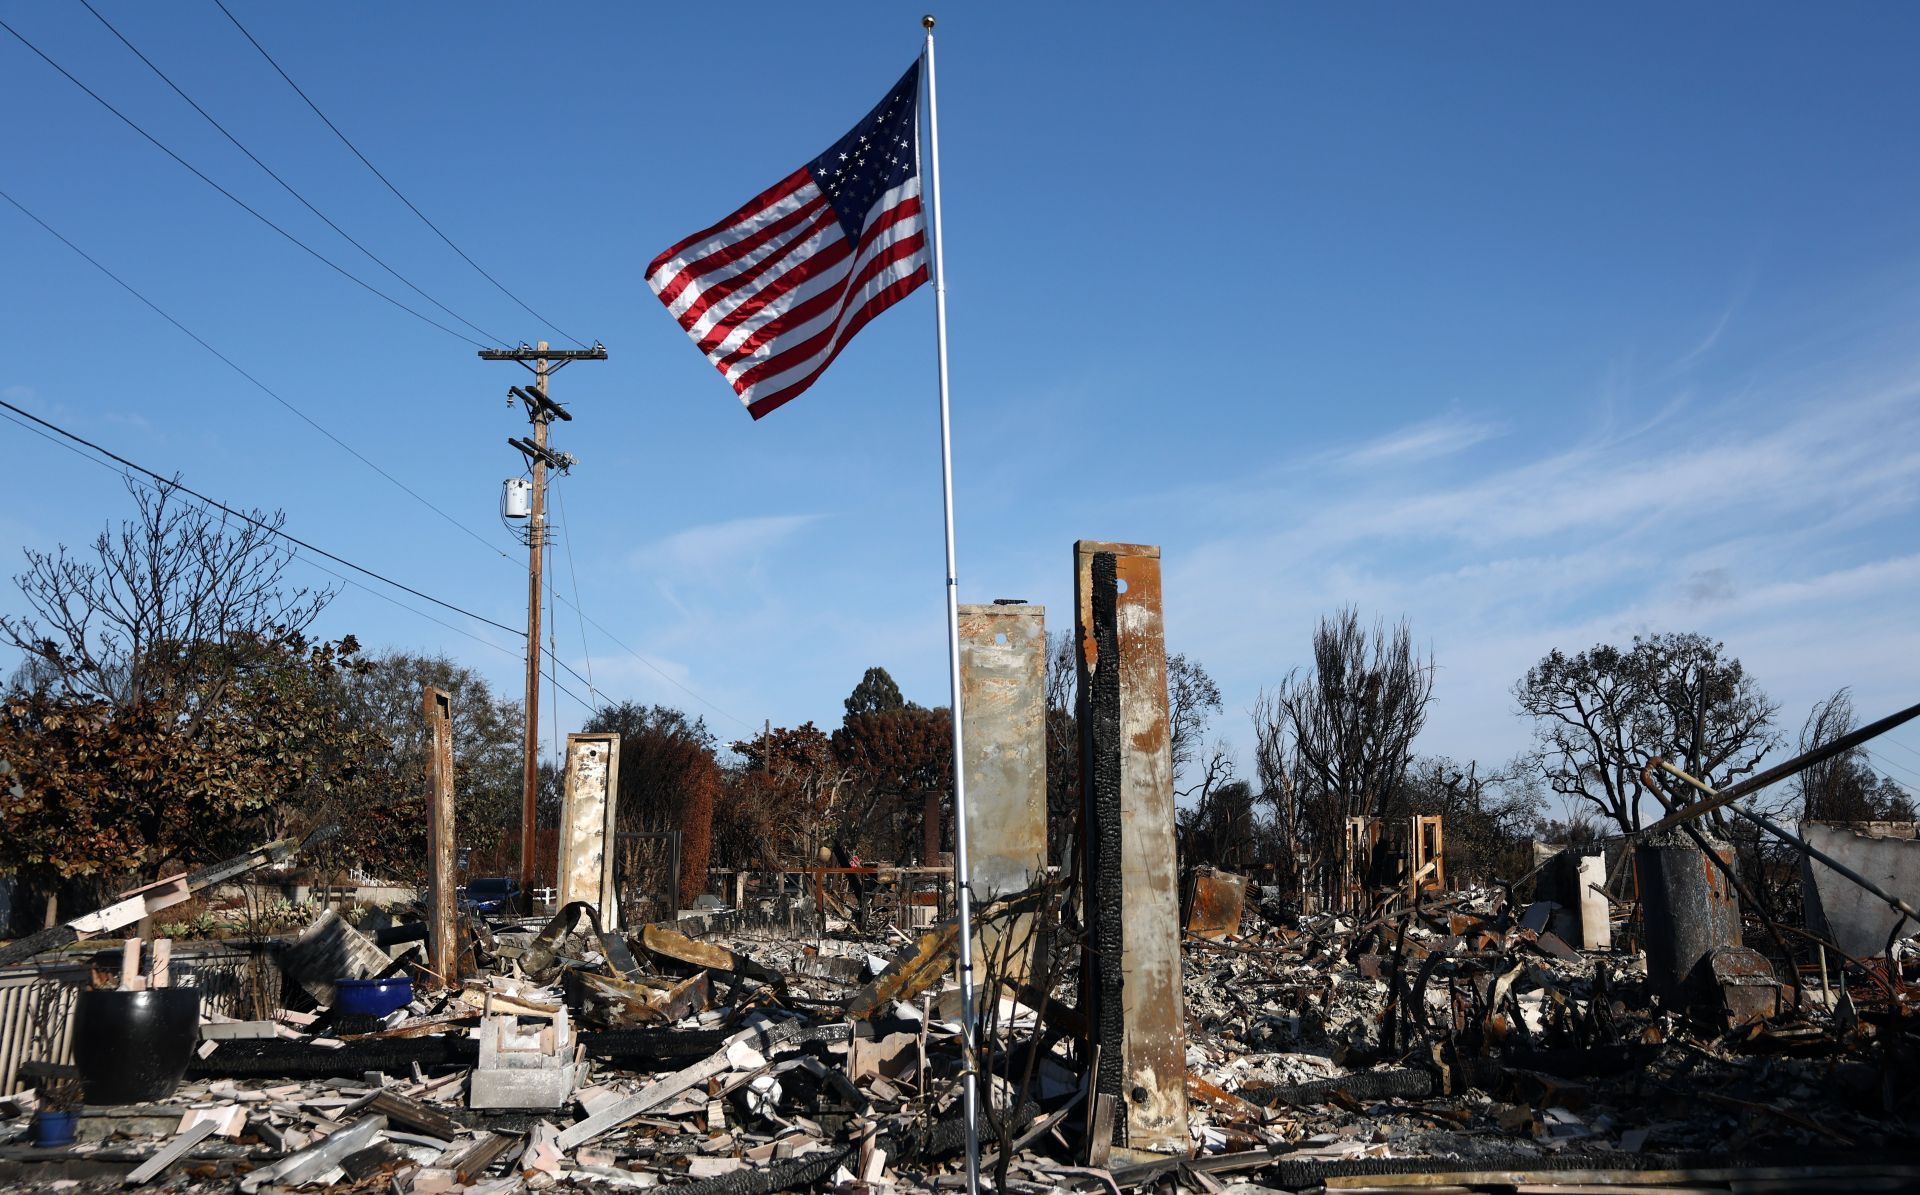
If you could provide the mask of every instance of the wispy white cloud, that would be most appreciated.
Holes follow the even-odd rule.
[[[690,527],[633,551],[628,560],[639,571],[685,583],[716,582],[752,571],[764,555],[785,544],[822,517],[814,513],[743,518]]]
[[[1417,463],[1456,454],[1495,437],[1504,429],[1497,422],[1465,418],[1456,412],[1403,427],[1338,456],[1339,463],[1351,467],[1366,467]]]
[[[1234,711],[1305,658],[1313,620],[1342,603],[1357,603],[1365,616],[1410,617],[1416,638],[1432,646],[1441,670],[1425,749],[1498,760],[1524,745],[1528,728],[1513,715],[1509,686],[1551,647],[1577,649],[1651,630],[1696,630],[1725,640],[1795,720],[1814,698],[1844,683],[1867,695],[1911,688],[1910,647],[1920,636],[1901,615],[1920,579],[1908,526],[1920,499],[1920,383],[1905,377],[1893,384],[1750,395],[1735,413],[1708,403],[1673,413],[1656,434],[1601,431],[1526,459],[1476,469],[1468,475],[1436,455],[1405,454],[1391,468],[1357,471],[1342,466],[1354,453],[1214,491],[1221,501],[1188,504],[1208,519],[1167,529],[1169,638],[1213,667]],[[1230,715],[1220,729],[1244,740],[1244,720]],[[1474,419],[1456,414],[1447,425],[1472,428]]]

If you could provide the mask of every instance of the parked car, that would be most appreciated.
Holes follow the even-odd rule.
[[[523,910],[525,903],[519,880],[509,877],[481,877],[469,881],[460,900],[461,907],[477,913],[501,915],[517,915]]]

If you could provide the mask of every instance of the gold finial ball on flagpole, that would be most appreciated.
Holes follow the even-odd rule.
[[[935,18],[933,14],[925,14],[922,19],[923,27],[930,31],[935,27]]]

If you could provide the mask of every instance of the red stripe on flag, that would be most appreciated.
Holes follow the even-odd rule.
[[[762,263],[754,271],[755,281],[765,273],[784,267],[784,271],[763,286],[744,297],[735,307],[717,320],[696,342],[703,353],[710,353],[742,322],[802,284],[845,260],[852,252],[835,219],[830,216],[830,238],[796,261],[791,254],[781,254]],[[738,287],[729,287],[726,293],[731,294]],[[710,306],[703,295],[700,303]],[[715,302],[727,295],[717,295]]]
[[[715,364],[724,369],[751,355],[760,347],[776,340],[787,331],[802,326],[829,308],[838,304],[846,293],[858,288],[851,278],[839,285],[810,297],[755,331]],[[881,213],[864,231],[856,256],[868,253],[883,236],[901,223],[918,216],[920,208],[917,198],[909,198]],[[916,231],[897,243],[924,243],[924,235]]]
[[[795,192],[813,180],[807,167],[803,167],[781,180],[728,216],[711,226],[684,239],[658,255],[648,267],[648,277],[685,249],[703,240],[714,236],[762,211]]]
[[[790,347],[783,347],[774,355],[746,370],[736,382],[751,385],[817,353],[847,333],[841,331],[843,319],[836,319],[833,325]],[[846,280],[832,292],[832,307],[839,308],[849,294],[857,294],[864,285],[886,269],[919,253],[923,249],[924,238],[915,233],[887,246],[864,263],[853,277]],[[794,326],[807,322],[802,318]]]
[[[751,254],[786,232],[803,223],[817,223],[823,218],[830,220],[835,218],[830,205],[823,197],[800,207],[761,229],[686,265],[666,287],[657,292],[660,301],[670,306],[689,285]],[[679,317],[683,327],[690,327],[691,321],[685,312]],[[729,278],[720,285],[732,285],[733,279]],[[775,252],[769,259],[776,259],[781,255]]]
[[[923,264],[912,274],[895,282],[865,303],[848,323],[832,354],[802,380],[767,397],[755,400],[747,406],[750,414],[755,421],[805,392],[867,322],[926,282],[930,276],[929,267]]]

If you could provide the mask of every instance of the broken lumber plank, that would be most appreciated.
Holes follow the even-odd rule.
[[[958,922],[950,921],[922,935],[895,955],[881,974],[857,991],[849,1001],[847,1008],[849,1016],[865,1019],[895,1000],[910,1001],[917,995],[945,977],[958,942]]]
[[[1114,1122],[1116,1117],[1114,1097],[1109,1093],[1095,1093],[1092,1104],[1087,1145],[1088,1164],[1091,1169],[1107,1170],[1113,1145]]]
[[[468,1128],[444,1113],[408,1097],[389,1090],[382,1090],[374,1095],[366,1104],[367,1109],[386,1115],[392,1123],[408,1127],[445,1141],[453,1141],[464,1135]]]
[[[458,1182],[462,1184],[472,1184],[491,1165],[502,1157],[519,1139],[514,1135],[491,1132],[484,1135],[448,1162],[446,1167],[453,1171]]]
[[[696,941],[686,935],[656,923],[649,923],[642,928],[642,943],[649,952],[688,965],[747,977],[779,988],[784,986],[784,977],[735,952],[712,943]]]
[[[214,1120],[202,1120],[176,1135],[154,1155],[127,1175],[123,1183],[128,1186],[137,1186],[145,1183],[161,1174],[164,1170],[182,1157],[193,1147],[215,1132],[220,1124]]]
[[[124,894],[116,902],[0,947],[0,966],[6,966],[94,935],[119,929],[182,900],[182,884],[187,894],[235,877],[267,863],[278,862],[318,842],[338,834],[341,827],[333,823],[313,831],[303,840],[279,839],[232,858],[180,876],[169,877]]]
[[[145,990],[146,984],[141,974],[141,960],[144,943],[142,939],[136,937],[123,940],[120,974],[118,984],[118,991],[136,991]]]
[[[1266,1123],[1268,1110],[1239,1097],[1201,1077],[1189,1072],[1186,1077],[1187,1090],[1190,1098],[1210,1105],[1231,1119],[1257,1125]]]
[[[614,1128],[632,1118],[662,1105],[690,1088],[731,1069],[725,1050],[666,1077],[561,1131],[553,1143],[563,1152]]]
[[[154,941],[151,945],[149,965],[149,987],[162,988],[170,986],[171,982],[170,972],[172,939],[161,938]]]
[[[240,1180],[240,1190],[249,1195],[270,1182],[279,1185],[296,1186],[312,1181],[348,1157],[371,1145],[376,1135],[387,1126],[387,1119],[381,1115],[373,1115],[335,1131],[322,1140],[269,1166],[252,1172]]]
[[[750,1027],[729,1037],[715,1053],[591,1115],[560,1132],[553,1144],[564,1152],[672,1099],[691,1088],[733,1068],[730,1057],[735,1045],[760,1041],[762,1050],[778,1043],[796,1031],[797,1023],[789,1022],[780,1025]]]

